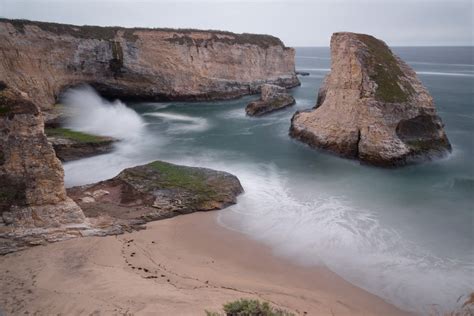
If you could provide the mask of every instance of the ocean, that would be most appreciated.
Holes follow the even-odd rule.
[[[296,106],[262,117],[252,118],[245,115],[245,105],[258,96],[249,96],[234,100],[210,102],[124,103],[117,101],[111,104],[88,89],[70,91],[63,103],[82,112],[68,124],[71,128],[124,139],[112,153],[71,162],[64,164],[66,186],[85,184],[113,177],[124,168],[159,159],[181,164],[207,167],[231,172],[241,180],[245,193],[239,197],[237,204],[217,213],[219,223],[228,228],[246,233],[252,238],[271,246],[277,256],[286,257],[301,265],[324,265],[350,282],[369,291],[402,308],[424,314],[434,310],[443,311],[459,306],[474,288],[474,47],[397,47],[392,50],[416,70],[421,80],[433,96],[453,149],[452,154],[442,159],[396,169],[383,169],[360,165],[357,161],[343,159],[322,151],[312,149],[288,136],[290,120],[296,110],[309,109],[315,105],[318,88],[330,68],[329,48],[308,48],[296,49],[296,69],[309,72],[310,76],[300,77],[301,86],[290,90],[296,101]]]

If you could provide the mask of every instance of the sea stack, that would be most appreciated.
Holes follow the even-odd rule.
[[[268,84],[264,84],[261,89],[261,95],[260,99],[252,102],[247,105],[246,110],[247,115],[252,116],[260,116],[271,112],[276,111],[295,104],[295,99],[287,92],[285,88],[276,85]]]
[[[434,157],[442,156],[451,151],[451,146],[445,133],[441,119],[437,116],[432,97],[417,77],[413,69],[393,53],[385,43],[369,35],[343,32],[333,34],[331,41],[331,54],[332,62],[331,69],[319,91],[316,105],[312,110],[295,113],[291,121],[290,135],[314,147],[324,149],[348,158],[358,159],[363,163],[385,167],[395,167]]]

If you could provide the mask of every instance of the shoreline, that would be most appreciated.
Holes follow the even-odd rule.
[[[32,248],[0,257],[1,274],[0,311],[7,315],[24,313],[55,314],[100,314],[147,315],[151,314],[168,315],[205,315],[205,310],[220,311],[223,304],[241,298],[256,298],[299,315],[410,315],[372,294],[351,284],[324,267],[304,267],[296,265],[289,260],[273,255],[270,248],[253,240],[241,233],[227,229],[217,223],[218,212],[207,212],[190,214],[148,223],[147,229],[116,236],[79,238]]]

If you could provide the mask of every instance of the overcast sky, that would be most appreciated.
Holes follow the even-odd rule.
[[[391,46],[473,45],[473,0],[285,0],[275,1],[265,0],[242,1],[228,0],[61,0],[0,0],[0,17],[15,18],[75,24],[187,28],[212,29],[226,30],[240,33],[244,32],[272,34],[280,38],[289,46],[328,46],[331,33],[338,31],[351,31],[371,34],[384,40]]]

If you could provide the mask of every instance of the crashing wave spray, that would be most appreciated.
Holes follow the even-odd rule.
[[[109,136],[121,139],[133,139],[139,137],[143,130],[145,124],[141,117],[134,111],[126,106],[118,100],[110,102],[100,97],[95,90],[88,86],[81,86],[67,91],[62,98],[62,102],[65,105],[68,112],[68,118],[66,121],[66,127],[76,130],[103,136]]]
[[[146,124],[139,114],[119,101],[110,102],[100,97],[95,90],[88,86],[83,86],[66,92],[62,99],[68,113],[68,118],[65,126],[72,129],[93,134],[113,137],[122,141],[115,143],[115,149],[113,153],[82,159],[64,164],[65,176],[65,183],[67,187],[95,182],[113,177],[125,168],[148,162],[155,159],[155,149],[164,143],[163,139],[155,137],[147,137]]]

